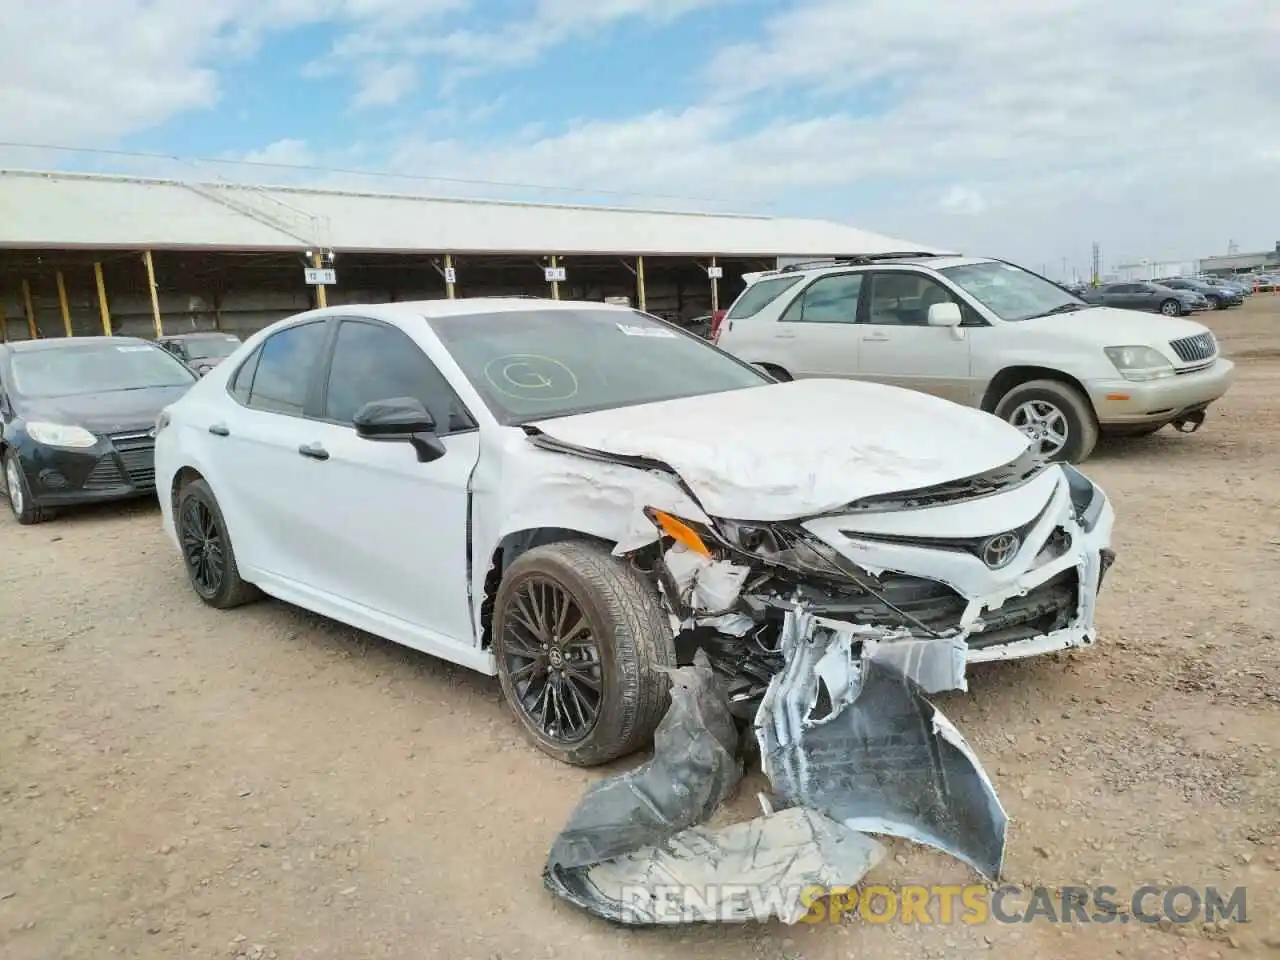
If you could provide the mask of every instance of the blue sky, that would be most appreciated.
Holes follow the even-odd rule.
[[[6,34],[48,39],[8,50],[0,104],[0,136],[10,141],[278,163],[277,167],[165,163],[134,158],[0,148],[0,165],[111,169],[184,176],[205,172],[236,179],[350,184],[353,178],[295,167],[352,168],[386,174],[358,181],[366,189],[757,211],[838,219],[882,233],[1045,265],[1085,269],[1092,240],[1101,240],[1108,260],[1176,258],[1273,245],[1279,214],[1280,125],[1257,122],[1280,108],[1280,7],[1270,0],[1216,0],[1212,14],[1148,0],[1049,0],[1029,6],[997,0],[319,0],[112,0],[43,0],[6,13]],[[535,189],[425,180],[433,177],[541,185]]]

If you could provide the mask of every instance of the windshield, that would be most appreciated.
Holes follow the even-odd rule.
[[[187,340],[184,345],[188,356],[193,359],[227,358],[242,344],[238,338],[231,336],[225,338],[206,338]]]
[[[1057,313],[1066,313],[1084,309],[1090,306],[1060,287],[1017,266],[999,262],[982,262],[939,269],[942,273],[1003,320],[1016,322]]]
[[[164,349],[145,343],[126,343],[94,342],[60,344],[56,347],[13,352],[11,362],[14,388],[17,393],[34,398],[48,398],[167,386],[188,386],[197,377]]]
[[[432,318],[428,321],[498,421],[508,424],[759,386],[772,382],[755,369],[724,354],[698,338],[676,330],[637,311],[546,308],[480,315],[469,314]]]

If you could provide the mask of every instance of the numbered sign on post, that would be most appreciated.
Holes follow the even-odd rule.
[[[544,273],[546,281],[550,283],[557,282],[564,282],[566,279],[566,268],[559,266],[554,267],[545,267]]]
[[[305,282],[310,285],[323,286],[336,284],[336,270],[332,268],[304,268],[304,272]]]
[[[455,284],[457,281],[457,277],[456,268],[450,267],[446,267],[444,270],[444,279],[447,284]]]
[[[709,279],[716,280],[722,279],[723,275],[723,268],[720,266],[711,266],[707,268],[707,275]]]

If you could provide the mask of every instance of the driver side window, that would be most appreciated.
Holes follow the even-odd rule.
[[[872,325],[928,326],[929,309],[933,304],[953,303],[960,307],[963,327],[986,325],[984,320],[966,303],[935,279],[920,273],[897,271],[873,274],[869,279],[870,284],[865,322]]]
[[[475,422],[444,377],[416,343],[398,329],[378,322],[359,320],[343,320],[337,334],[325,395],[324,419],[350,425],[357,411],[367,403],[398,397],[409,397],[419,400],[435,420],[439,437],[475,429]]]

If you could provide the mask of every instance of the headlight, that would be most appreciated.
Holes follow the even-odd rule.
[[[1135,381],[1147,381],[1174,375],[1175,371],[1171,363],[1161,354],[1151,347],[1138,345],[1105,347],[1105,353],[1119,372],[1127,379]]]
[[[1105,496],[1100,489],[1077,469],[1064,463],[1062,469],[1066,477],[1076,519],[1085,532],[1091,532],[1096,525],[1106,501]]]
[[[26,425],[26,432],[35,442],[50,446],[70,448],[88,448],[97,444],[98,438],[82,427],[43,422],[31,422]]]

